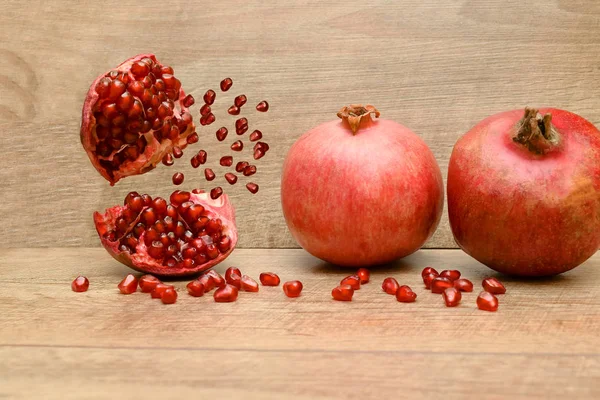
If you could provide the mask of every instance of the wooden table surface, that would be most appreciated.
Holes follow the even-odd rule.
[[[113,260],[102,248],[0,249],[0,399],[159,398],[331,399],[406,398],[489,399],[567,399],[600,398],[600,256],[595,256],[581,267],[555,278],[526,281],[500,277],[508,287],[496,314],[477,310],[475,303],[482,279],[491,272],[458,250],[422,250],[398,263],[372,270],[371,282],[356,292],[352,303],[332,301],[329,291],[350,271],[321,262],[299,249],[239,249],[215,269],[222,273],[231,264],[257,279],[260,272],[274,271],[284,280],[300,279],[305,285],[301,298],[285,298],[281,287],[260,287],[259,293],[241,293],[236,303],[215,303],[211,295],[195,299],[186,294],[185,281],[174,282],[180,293],[176,304],[165,305],[146,294],[121,295],[115,286],[130,270]],[[476,285],[475,291],[465,294],[458,308],[445,308],[441,297],[423,289],[419,271],[428,264],[439,269],[457,268]],[[403,304],[381,290],[381,281],[389,275],[413,287],[418,295],[416,303]],[[81,273],[91,281],[88,293],[73,293],[70,288],[70,281]]]

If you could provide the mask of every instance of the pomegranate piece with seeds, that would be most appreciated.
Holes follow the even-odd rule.
[[[193,280],[186,285],[187,290],[189,295],[195,297],[201,297],[204,295],[205,291],[204,285],[198,280]]]
[[[472,292],[473,290],[473,284],[470,280],[463,278],[462,278],[455,280],[453,283],[454,288],[464,292]]]
[[[235,287],[239,289],[241,288],[241,280],[242,276],[241,272],[238,268],[234,267],[230,267],[226,270],[225,275],[225,279],[226,283],[230,284]]]
[[[423,277],[423,281],[425,285],[426,289],[431,289],[431,285],[433,280],[438,277],[438,275],[433,273],[429,273]]]
[[[223,79],[220,83],[220,85],[221,91],[225,92],[229,90],[232,87],[233,83],[232,79],[228,77],[228,78]]]
[[[354,289],[351,286],[347,285],[340,285],[332,290],[332,296],[334,300],[339,301],[351,301],[354,293]]]
[[[255,194],[258,192],[259,188],[259,187],[257,184],[250,182],[246,184],[246,186],[247,190],[253,194]]]
[[[421,273],[422,278],[425,278],[426,275],[431,274],[435,274],[436,277],[440,275],[439,274],[438,271],[431,267],[427,267],[423,269]]]
[[[286,296],[292,298],[294,298],[299,297],[303,288],[303,284],[300,281],[296,280],[295,281],[291,281],[285,282],[283,286],[283,290]]]
[[[351,286],[354,290],[358,290],[360,289],[361,281],[359,276],[357,275],[351,275],[346,277],[341,280],[340,285],[347,285]]]
[[[179,185],[183,183],[184,179],[184,174],[180,172],[177,172],[173,175],[172,180],[173,184],[175,185]]]
[[[456,270],[443,270],[440,274],[439,276],[442,277],[449,279],[450,281],[454,281],[460,278],[461,274],[460,271]]]
[[[497,297],[486,291],[482,291],[479,295],[476,301],[478,308],[485,311],[495,312],[498,308],[498,301]]]
[[[167,289],[174,289],[174,286],[161,283],[160,283],[156,285],[156,287],[150,292],[152,298],[161,298],[164,293]]]
[[[413,302],[417,299],[417,294],[413,292],[411,288],[407,285],[403,285],[398,288],[396,295],[397,301],[407,303]]]
[[[237,232],[235,224],[234,211],[226,194],[217,200],[212,200],[206,192],[193,193],[177,190],[170,195],[170,203],[159,197],[153,198],[148,195],[140,195],[136,192],[129,193],[126,197],[123,206],[116,206],[106,210],[104,214],[94,213],[94,221],[103,246],[114,258],[136,270],[160,276],[186,276],[195,274],[208,269],[224,260],[233,250],[237,242]]]
[[[357,275],[358,275],[360,279],[360,283],[363,284],[368,283],[370,279],[370,272],[368,269],[364,268],[359,268],[356,274]]]
[[[178,79],[174,76],[171,68],[160,63],[153,54],[141,54],[126,61],[113,70],[99,76],[92,84],[88,92],[83,106],[80,138],[90,160],[99,173],[113,185],[121,179],[125,177],[144,173],[156,167],[158,163],[166,158],[165,165],[173,162],[166,156],[172,152],[174,147],[185,148],[188,143],[187,138],[195,131],[192,117],[185,104],[189,104],[190,100],[185,94]]]
[[[173,304],[176,302],[178,295],[176,290],[172,287],[166,289],[165,290],[160,297],[163,304]]]
[[[138,285],[138,279],[132,274],[128,274],[118,285],[118,287],[119,291],[123,294],[131,294],[135,292],[136,292]]]
[[[444,290],[442,294],[445,303],[447,307],[457,307],[460,302],[462,297],[461,292],[457,289],[453,287],[449,287]]]
[[[89,286],[89,281],[86,277],[82,276],[79,276],[73,280],[71,284],[72,291],[77,292],[85,292],[88,290]]]
[[[256,106],[256,110],[260,112],[267,112],[269,108],[269,105],[267,101],[260,101]]]
[[[215,290],[214,295],[214,302],[232,302],[236,301],[239,292],[236,287],[229,284],[226,285]]]
[[[147,274],[142,276],[141,276],[138,282],[141,292],[145,293],[149,293],[153,291],[159,283],[162,283],[159,279],[152,275]]]
[[[431,289],[432,293],[441,294],[444,290],[448,288],[453,287],[453,283],[449,279],[442,277],[437,276],[439,277],[434,278],[431,283]]]
[[[504,285],[497,279],[492,277],[488,277],[490,278],[487,278],[482,281],[482,285],[485,291],[495,295],[500,294],[504,294],[506,293],[506,289]]]
[[[280,283],[280,279],[278,275],[274,273],[268,272],[264,272],[260,274],[259,278],[262,285],[267,286],[278,286]]]
[[[259,290],[259,286],[257,282],[252,278],[247,275],[242,275],[241,282],[241,289],[247,292],[258,292]]]
[[[391,295],[395,295],[396,294],[399,287],[400,286],[395,278],[390,277],[386,278],[385,278],[382,284],[382,288],[384,292]]]

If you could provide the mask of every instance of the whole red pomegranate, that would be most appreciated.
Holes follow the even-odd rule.
[[[170,205],[165,199],[131,192],[125,198],[124,205],[110,208],[103,214],[96,212],[94,216],[95,225],[104,247],[114,258],[136,270],[156,275],[167,276],[181,276],[192,275],[208,269],[222,261],[233,251],[237,241],[237,234],[233,209],[226,194],[212,200],[209,195],[200,191],[192,193],[177,190],[170,195]]]
[[[385,263],[414,252],[433,234],[439,222],[443,206],[443,188],[440,170],[431,151],[421,139],[407,128],[393,121],[372,119],[372,115],[379,118],[379,112],[372,106],[351,105],[342,109],[338,114],[339,120],[324,123],[307,132],[291,147],[284,164],[281,187],[282,207],[287,224],[293,236],[302,247],[315,256],[332,263],[345,266],[366,266]]]
[[[154,168],[158,162],[164,159],[165,163],[169,163],[174,147],[185,148],[188,141],[197,140],[191,115],[184,104],[189,104],[190,100],[186,98],[180,82],[173,74],[173,68],[159,63],[153,54],[141,54],[126,61],[115,69],[101,75],[92,83],[83,105],[81,130],[80,135],[82,144],[95,168],[113,185],[123,177],[144,173]]]
[[[449,218],[454,237],[464,251],[490,268],[504,273],[525,276],[543,276],[561,273],[576,267],[594,254],[600,245],[600,132],[587,120],[570,112],[552,108],[534,109],[526,108],[497,114],[483,120],[461,138],[454,147],[450,161],[447,181]]]

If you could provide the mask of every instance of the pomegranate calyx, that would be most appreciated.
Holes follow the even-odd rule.
[[[526,107],[524,117],[519,121],[515,127],[516,132],[513,137],[513,141],[526,146],[529,151],[537,154],[542,155],[554,150],[560,145],[560,134],[551,122],[552,116],[549,112],[542,116],[537,109]]]
[[[337,116],[347,123],[354,134],[355,134],[361,126],[365,127],[369,125],[373,122],[372,117],[373,113],[377,119],[380,115],[380,113],[374,106],[370,105],[363,106],[358,104],[353,104],[343,107],[337,114]]]

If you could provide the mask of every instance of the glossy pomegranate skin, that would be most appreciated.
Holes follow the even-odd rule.
[[[457,242],[465,252],[494,270],[508,274],[533,277],[559,274],[576,267],[593,255],[600,245],[600,132],[587,120],[570,112],[552,108],[541,108],[539,114],[552,114],[552,123],[561,136],[560,145],[554,150],[545,154],[537,154],[512,140],[516,125],[524,115],[523,109],[500,113],[483,120],[462,137],[455,145],[450,159],[447,184],[449,217],[452,231]]]
[[[304,134],[291,148],[284,162],[281,187],[282,207],[287,224],[295,240],[312,255],[337,265],[358,267],[382,264],[410,254],[418,250],[433,233],[439,223],[443,206],[443,186],[441,172],[432,153],[422,139],[405,127],[393,121],[379,119],[363,124],[354,134],[345,121],[337,120],[322,124]]]

